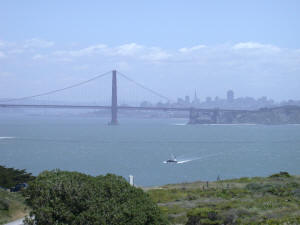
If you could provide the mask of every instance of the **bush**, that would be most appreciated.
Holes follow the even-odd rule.
[[[273,174],[270,176],[268,177],[273,178],[288,178],[292,176],[287,172],[281,171],[280,172],[280,173]]]
[[[9,210],[9,201],[5,199],[0,198],[0,210]]]
[[[260,192],[264,194],[267,193],[278,196],[297,196],[297,191],[300,185],[298,183],[294,182],[289,182],[291,183],[281,184],[275,184],[277,183],[269,184],[265,184],[251,183],[246,185],[246,189],[253,192]]]
[[[188,215],[188,223],[187,221],[186,225],[217,225],[222,224],[224,223],[220,220],[219,219],[217,211],[214,210],[210,208],[205,208],[205,207],[203,208],[196,208],[188,212],[187,217]]]
[[[151,200],[149,196],[140,189],[130,186],[124,178],[110,174],[103,176],[94,177],[76,172],[69,172],[56,170],[54,171],[46,171],[42,173],[32,182],[24,193],[27,198],[27,203],[32,207],[31,218],[26,218],[26,224],[37,224],[41,225],[58,224],[71,224],[78,225],[82,224],[105,225],[118,225],[122,224],[127,225],[159,225],[167,224],[160,211],[156,205]]]

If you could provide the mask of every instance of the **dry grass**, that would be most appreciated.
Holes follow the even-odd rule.
[[[2,190],[0,190],[0,224],[4,224],[24,217],[29,214],[29,210],[27,206],[26,206],[24,202],[24,198],[18,193],[12,193]]]

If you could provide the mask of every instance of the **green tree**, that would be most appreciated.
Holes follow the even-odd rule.
[[[32,224],[47,225],[51,224],[102,225],[162,225],[167,224],[156,204],[152,202],[149,196],[141,189],[130,186],[124,178],[111,174],[95,177],[76,172],[71,172],[56,170],[54,171],[46,171],[40,174],[30,185],[24,193],[27,199],[27,203],[32,207],[31,218],[26,218],[26,224]]]
[[[34,179],[34,177],[30,174],[32,173],[28,173],[24,170],[22,170],[11,168],[7,168],[3,166],[0,165],[0,186],[3,187],[8,188],[13,187],[17,184],[22,183],[26,183]]]

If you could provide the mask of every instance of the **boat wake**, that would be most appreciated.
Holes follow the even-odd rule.
[[[213,154],[200,157],[186,158],[187,159],[181,158],[183,159],[177,159],[177,164],[181,164],[186,163],[193,161],[200,160],[216,156],[222,155],[222,153],[218,153],[220,154]]]
[[[5,137],[0,137],[0,140],[13,139],[15,139],[15,137],[3,136]]]
[[[178,161],[177,164],[181,164],[193,161],[198,160],[196,159],[190,159],[186,160]]]

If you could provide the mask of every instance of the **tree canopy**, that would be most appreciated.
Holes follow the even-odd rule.
[[[37,224],[42,225],[55,224],[98,225],[162,225],[167,224],[158,207],[142,189],[131,186],[124,178],[111,174],[95,177],[76,172],[71,172],[55,170],[53,171],[46,171],[42,173],[32,182],[24,193],[27,199],[27,203],[32,207],[31,218],[26,218],[26,224]]]
[[[31,173],[27,173],[25,170],[21,170],[12,168],[8,168],[0,165],[0,186],[5,188],[9,188],[13,187],[17,184],[22,183],[26,183],[34,179],[34,178]]]

